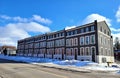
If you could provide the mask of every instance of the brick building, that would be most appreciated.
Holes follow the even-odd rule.
[[[65,30],[66,29],[58,31],[44,34],[27,38],[23,39],[18,41],[18,51],[17,55],[22,56],[38,57],[43,58],[63,59],[72,59],[84,61],[92,61],[100,63],[113,62],[114,62],[113,44],[113,38],[112,38],[110,29],[104,20],[100,22],[94,21],[94,22],[73,28]]]

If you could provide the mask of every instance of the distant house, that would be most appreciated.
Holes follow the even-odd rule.
[[[120,50],[114,50],[115,59],[118,60],[120,60]]]
[[[12,56],[16,55],[16,47],[14,46],[8,46],[4,45],[6,46],[1,46],[1,51],[3,54],[3,51],[6,47],[7,51],[7,55],[11,55]]]

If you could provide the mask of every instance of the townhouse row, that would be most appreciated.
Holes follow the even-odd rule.
[[[43,58],[47,58],[58,59],[62,60],[65,59],[69,60],[72,59],[84,61],[91,61],[100,63],[113,62],[114,62],[113,49],[113,42],[111,34],[111,32],[105,21],[100,22],[94,21],[94,22],[80,26],[78,26],[74,28],[68,29],[66,31],[66,29],[54,32],[44,34],[27,38],[23,39],[18,41],[17,55],[20,56],[36,57]]]

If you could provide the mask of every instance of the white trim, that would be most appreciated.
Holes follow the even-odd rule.
[[[84,47],[80,47],[80,56],[84,56],[85,55],[84,52]],[[81,53],[81,49],[83,49],[83,54]]]
[[[74,42],[73,46],[78,46],[78,38],[74,38]]]
[[[85,36],[85,45],[89,45],[90,43],[90,36]],[[88,44],[86,41],[87,37],[88,39]]]
[[[81,36],[80,38],[80,45],[84,45],[85,43],[84,38],[85,40],[84,36]],[[83,40],[83,44],[81,44],[82,42],[81,41]]]
[[[88,56],[92,54],[90,53],[91,51],[90,52],[90,47],[85,47],[85,55]],[[87,55],[87,51],[86,51],[88,48],[88,55]]]
[[[91,35],[90,36],[90,44],[95,44],[96,42],[95,38],[95,34],[93,34]],[[92,43],[92,36],[94,37],[93,40],[94,38],[94,43]]]

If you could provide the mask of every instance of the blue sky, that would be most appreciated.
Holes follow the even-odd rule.
[[[119,38],[120,36],[120,0],[0,0],[0,45],[8,44],[9,45],[16,45],[17,40],[21,39],[35,35],[42,34],[47,32],[51,32],[64,29],[64,28],[68,28],[78,26],[87,23],[92,22],[97,19],[99,21],[105,20],[111,29],[112,30],[112,34],[114,38],[118,36]]]

